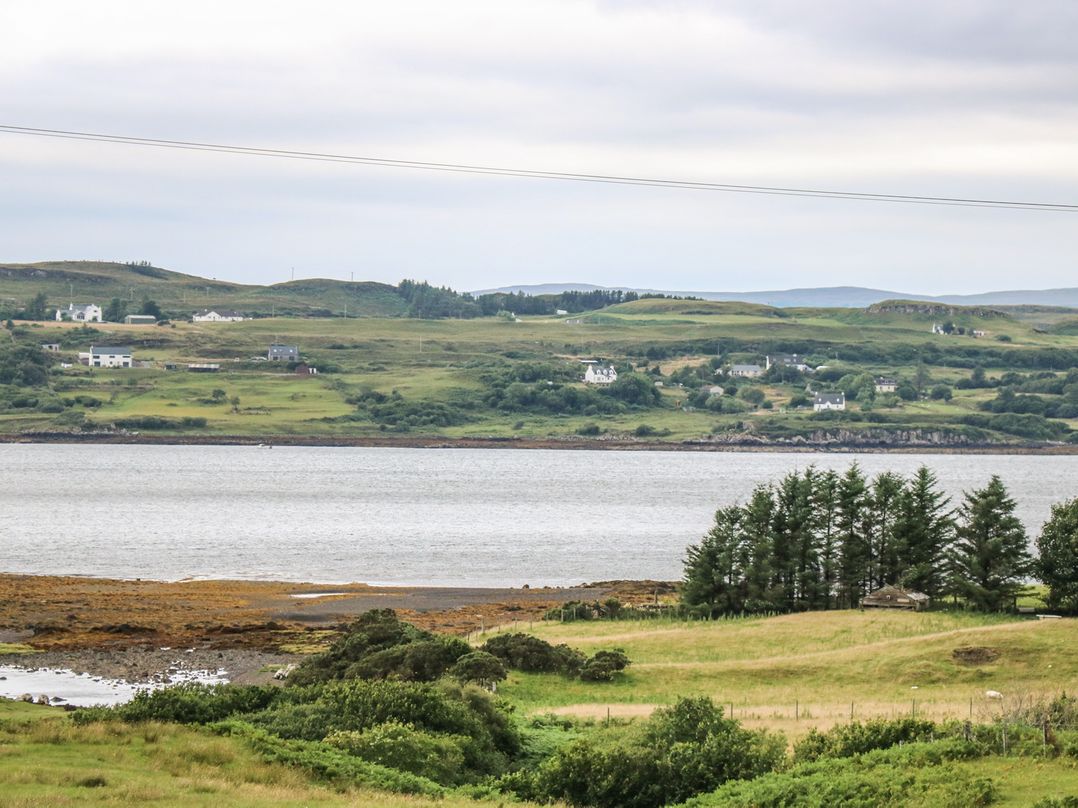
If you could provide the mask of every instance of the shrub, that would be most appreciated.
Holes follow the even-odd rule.
[[[500,659],[485,651],[476,651],[461,656],[449,671],[450,676],[463,683],[472,682],[488,688],[505,679],[507,675],[506,668]]]
[[[289,677],[289,683],[299,685],[351,678],[385,678],[391,676],[408,680],[431,681],[439,677],[460,657],[470,652],[470,647],[460,639],[439,637],[400,620],[391,608],[366,612],[353,622],[346,633],[325,652],[305,660]]]
[[[630,660],[622,650],[616,649],[611,651],[601,650],[586,661],[580,670],[580,679],[588,681],[612,681],[616,674],[624,670],[630,664]]]
[[[809,762],[825,758],[849,757],[878,749],[884,749],[900,744],[931,739],[937,726],[931,721],[907,718],[893,720],[875,719],[863,723],[859,722],[838,725],[826,732],[822,733],[814,729],[794,746],[794,760],[798,762]]]
[[[84,724],[108,718],[116,718],[128,722],[158,721],[185,724],[206,724],[219,721],[234,715],[248,713],[267,708],[281,692],[278,688],[270,687],[227,685],[208,685],[197,683],[187,683],[151,691],[139,691],[130,702],[110,708],[93,708],[75,711],[73,721]]]
[[[554,646],[539,638],[521,633],[496,635],[482,646],[482,650],[502,660],[508,667],[527,672],[556,672],[568,674],[576,674],[585,662],[583,655],[565,645]]]
[[[440,735],[417,729],[410,724],[390,721],[360,732],[350,731],[336,731],[325,738],[325,743],[368,761],[428,778],[443,784],[458,784],[465,772],[465,759],[461,744],[469,740],[461,736]]]
[[[706,698],[683,699],[670,708],[658,710],[653,718],[642,726],[598,732],[567,745],[542,764],[533,780],[521,784],[546,800],[563,799],[574,805],[620,808],[647,808],[669,804],[715,788],[730,779],[752,778],[774,769],[784,759],[785,745],[782,738],[745,730],[735,721],[724,718],[722,710]]]

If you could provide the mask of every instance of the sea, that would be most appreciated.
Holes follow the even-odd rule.
[[[808,466],[844,471],[855,461],[868,476],[887,470],[908,476],[923,464],[931,468],[956,506],[965,492],[984,485],[993,473],[1002,477],[1032,538],[1055,503],[1078,496],[1078,456],[565,450],[116,445],[0,444],[0,572],[172,580],[198,578],[485,587],[567,585],[618,579],[678,579],[685,547],[704,536],[718,508],[747,499],[754,487]]]

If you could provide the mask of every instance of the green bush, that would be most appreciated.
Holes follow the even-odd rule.
[[[367,611],[353,622],[346,633],[325,652],[308,658],[288,678],[289,683],[298,685],[352,678],[385,678],[390,676],[405,680],[432,681],[442,675],[462,656],[472,649],[460,639],[431,634],[400,620],[392,609]]]
[[[448,672],[451,677],[463,683],[475,683],[488,688],[507,677],[507,671],[501,660],[489,653],[482,651],[476,651],[461,656]]]
[[[220,721],[231,716],[265,709],[281,694],[280,689],[271,687],[186,683],[151,691],[139,691],[130,702],[109,708],[92,708],[76,711],[73,716],[74,722],[83,724],[113,717],[128,722],[160,721],[184,724],[205,724]]]
[[[555,672],[572,675],[576,674],[585,662],[584,655],[565,645],[555,646],[539,638],[521,633],[496,635],[482,646],[482,650],[502,660],[508,667],[527,672]]]
[[[825,758],[849,757],[878,749],[889,748],[896,745],[931,739],[937,726],[931,721],[906,718],[893,720],[875,719],[862,723],[857,721],[847,724],[841,724],[825,732],[813,729],[799,742],[794,746],[794,761],[799,762],[810,762]]]
[[[336,731],[325,738],[325,743],[368,761],[428,778],[439,783],[452,785],[463,782],[462,776],[466,773],[463,746],[469,740],[461,736],[440,735],[417,729],[410,724],[391,721],[360,731]]]
[[[585,662],[579,673],[581,679],[587,681],[610,681],[614,679],[617,673],[621,672],[630,664],[630,660],[622,650],[616,649],[612,651],[603,650],[599,651]]]
[[[666,805],[712,789],[729,780],[757,777],[778,767],[785,755],[785,742],[781,737],[745,730],[737,722],[723,717],[723,711],[706,698],[682,699],[671,708],[659,709],[646,724],[595,732],[560,749],[541,765],[533,778],[520,778],[516,785],[523,793],[546,800],[564,800],[573,805],[603,808],[649,808]]]

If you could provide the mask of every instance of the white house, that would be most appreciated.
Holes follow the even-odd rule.
[[[42,343],[41,346],[42,351],[56,353],[60,352],[60,343]]]
[[[223,309],[219,310],[207,310],[198,311],[192,315],[192,321],[197,322],[239,322],[245,319],[243,315],[236,311]]]
[[[835,410],[846,410],[845,396],[843,392],[835,393],[816,393],[814,398],[813,407],[814,411]]]
[[[602,385],[614,383],[617,379],[617,373],[613,366],[601,366],[597,364],[588,364],[583,381],[588,384],[597,384]]]
[[[884,377],[879,377],[875,379],[875,391],[878,393],[892,393],[896,392],[898,384],[896,379]]]
[[[757,364],[733,364],[727,374],[736,377],[745,377],[749,378],[758,377],[763,374],[763,368]]]
[[[129,368],[133,366],[133,359],[131,349],[126,347],[102,346],[91,346],[89,352],[85,353],[89,367],[116,368]],[[84,356],[81,352],[80,359]]]
[[[98,306],[94,304],[80,305],[71,304],[65,309],[61,308],[56,311],[56,321],[62,321],[67,320],[77,322],[102,322],[102,309]]]

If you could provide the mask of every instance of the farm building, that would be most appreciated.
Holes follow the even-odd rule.
[[[860,602],[861,608],[894,608],[918,611],[925,609],[930,605],[930,597],[925,594],[891,585],[887,585],[863,597]]]
[[[124,317],[124,323],[130,325],[155,325],[157,322],[157,318],[151,315],[129,314]]]
[[[791,367],[801,372],[811,372],[812,368],[804,361],[804,357],[794,354],[779,354],[774,356],[769,355],[765,357],[766,368],[769,369],[773,366]]]

